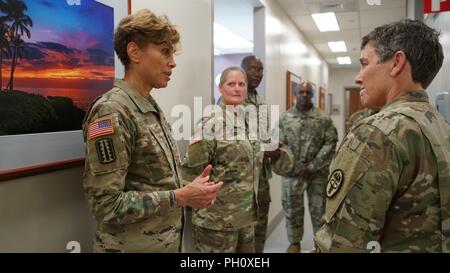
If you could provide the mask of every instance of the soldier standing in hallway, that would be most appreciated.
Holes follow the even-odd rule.
[[[337,131],[331,119],[322,111],[314,106],[312,100],[314,90],[310,82],[303,82],[299,85],[296,95],[296,105],[280,116],[280,142],[288,145],[294,155],[294,166],[291,172],[283,176],[282,183],[282,203],[286,216],[286,225],[288,238],[290,245],[287,250],[288,253],[299,253],[304,230],[304,193],[306,189],[309,203],[309,209],[313,226],[313,233],[321,227],[325,204],[325,187],[329,171],[329,165],[335,152],[337,140]]]
[[[323,252],[368,252],[373,245],[378,245],[381,252],[450,252],[450,126],[429,102],[425,89],[429,86],[441,67],[444,58],[438,32],[418,20],[403,20],[378,27],[362,38],[360,62],[362,66],[355,80],[361,87],[361,99],[363,106],[372,109],[382,109],[377,113],[363,120],[354,126],[344,139],[330,168],[331,173],[326,191],[327,197],[326,211],[324,216],[325,224],[316,234],[315,241],[317,250]]]
[[[211,181],[223,181],[224,185],[211,207],[193,210],[192,218],[195,248],[202,253],[253,253],[255,249],[254,241],[255,237],[255,230],[254,226],[257,222],[258,194],[258,186],[260,170],[265,153],[261,149],[259,140],[250,138],[248,120],[244,118],[242,112],[247,91],[247,78],[244,71],[238,67],[229,67],[222,72],[219,87],[222,97],[219,108],[210,115],[201,120],[189,144],[183,164],[183,177],[190,179],[201,173],[202,169],[209,164],[214,165],[211,175]],[[283,172],[291,169],[293,164],[293,155],[289,150],[281,148],[278,162],[274,161],[274,171]],[[205,134],[208,130],[212,127],[211,135]],[[235,134],[239,132],[244,132],[241,136]]]
[[[257,211],[258,221],[255,227],[255,253],[263,253],[266,239],[268,220],[268,216],[271,199],[270,194],[270,189],[269,180],[272,176],[272,171],[270,165],[270,156],[275,161],[278,157],[277,151],[272,153],[269,153],[264,157],[259,180],[258,199],[258,206]],[[253,55],[248,55],[241,62],[241,66],[247,74],[248,82],[248,88],[247,97],[244,104],[251,104],[258,108],[260,106],[265,104],[259,95],[256,89],[261,83],[263,76],[263,65],[260,59]]]
[[[86,157],[83,185],[89,207],[97,223],[94,239],[94,252],[180,252],[182,247],[182,235],[184,222],[183,213],[183,206],[199,208],[210,206],[222,184],[208,183],[211,166],[205,166],[203,173],[186,186],[181,188],[181,171],[178,150],[169,125],[162,111],[150,94],[153,89],[166,87],[170,79],[171,72],[176,66],[173,56],[180,39],[179,33],[165,16],[157,16],[148,10],[140,10],[136,14],[130,15],[121,20],[114,36],[114,48],[125,68],[124,80],[114,80],[114,87],[95,101],[88,112],[83,125]]]

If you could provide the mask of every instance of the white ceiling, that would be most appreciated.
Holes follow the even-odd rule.
[[[353,64],[346,67],[359,67],[360,45],[361,38],[379,25],[406,18],[406,0],[382,0],[380,6],[369,6],[366,0],[276,0],[282,8],[291,18],[300,30],[304,33],[307,38],[325,59],[331,67],[342,67],[337,64],[336,57],[350,56]],[[336,32],[320,32],[316,26],[311,16],[312,13],[331,12],[335,12],[341,30]],[[328,46],[328,42],[344,40],[347,46],[348,52],[344,53],[332,53]]]
[[[361,38],[379,25],[406,18],[407,0],[381,0],[381,6],[370,6],[366,0],[272,0],[279,3],[282,8],[331,67],[343,67],[337,64],[336,57],[350,56],[352,60],[352,64],[344,67],[359,67],[360,45]],[[253,42],[253,8],[260,5],[258,0],[214,0],[214,20],[248,41]],[[316,26],[311,16],[312,13],[329,12],[331,11],[335,12],[341,30],[336,32],[320,32]],[[328,46],[328,42],[344,40],[349,51],[345,53],[332,53]],[[224,54],[231,53],[238,53],[239,49],[235,52],[232,50],[221,50]]]

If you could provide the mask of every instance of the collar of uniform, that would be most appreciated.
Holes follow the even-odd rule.
[[[248,90],[247,96],[245,102],[246,104],[250,104],[257,105],[259,104],[261,100],[260,101],[259,95],[256,90]]]
[[[410,91],[396,98],[383,107],[382,110],[388,110],[394,108],[399,104],[403,102],[424,102],[428,103],[429,101],[427,93],[423,90],[418,90],[420,91]]]
[[[293,106],[291,109],[291,113],[297,116],[302,117],[308,116],[309,117],[315,117],[315,108],[314,106],[306,112],[303,112],[299,110],[296,106]]]
[[[221,101],[219,105],[221,108],[224,114],[225,122],[231,121],[233,126],[236,128],[239,128],[245,126],[240,120],[236,118],[236,113],[233,111],[227,111],[227,106],[232,107],[231,105],[226,105]],[[243,108],[245,106],[243,105],[239,105]]]
[[[147,97],[142,96],[136,89],[129,85],[124,81],[119,79],[115,79],[114,82],[114,86],[119,88],[125,91],[130,98],[135,104],[139,110],[143,113],[151,112],[155,112],[158,113],[158,110],[154,107],[154,102],[150,95]]]

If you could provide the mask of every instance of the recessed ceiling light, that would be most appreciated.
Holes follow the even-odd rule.
[[[334,12],[330,12],[328,13],[319,13],[313,14],[311,15],[316,25],[321,32],[335,31],[339,31],[340,30],[335,13]]]
[[[334,52],[347,52],[347,48],[345,42],[343,41],[335,41],[333,42],[328,42],[328,45],[331,51]]]
[[[352,59],[348,56],[344,57],[338,57],[337,60],[340,65],[352,64],[351,60]]]

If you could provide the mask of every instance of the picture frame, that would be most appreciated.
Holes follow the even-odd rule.
[[[298,89],[299,84],[302,82],[302,77],[295,74],[290,71],[287,71],[286,74],[286,110],[290,109],[293,105],[294,107],[296,103],[296,98],[295,93]]]
[[[324,111],[325,111],[325,106],[326,102],[325,104],[326,99],[325,96],[325,92],[326,92],[324,87],[322,86],[319,87],[318,102],[318,108],[319,108]]]
[[[66,131],[24,134],[4,135],[0,137],[0,181],[4,181],[43,173],[53,171],[84,165],[84,147],[82,131],[78,130]],[[113,8],[114,29],[122,18],[131,12],[131,0],[124,1],[106,0],[91,0]],[[122,77],[124,73],[123,68],[117,56],[114,53],[114,77]],[[74,0],[67,0],[67,5],[75,5],[82,4],[82,1]]]

